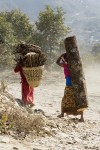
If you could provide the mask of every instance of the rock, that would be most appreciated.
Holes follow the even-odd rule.
[[[39,147],[34,147],[33,150],[48,150],[48,149],[44,147],[41,147],[37,146]]]
[[[0,143],[9,143],[10,141],[9,137],[3,137],[0,141]]]
[[[19,150],[19,148],[15,147],[12,148],[15,150]]]

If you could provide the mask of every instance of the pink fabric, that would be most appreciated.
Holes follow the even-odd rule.
[[[68,64],[64,64],[64,71],[65,77],[66,77],[70,76],[70,72],[68,68]]]
[[[22,100],[27,104],[31,104],[35,101],[34,100],[33,94],[34,90],[33,88],[29,86],[28,82],[27,82],[22,70],[22,67],[20,65],[16,66],[16,68],[14,70],[14,72],[20,72],[21,79],[22,87]]]

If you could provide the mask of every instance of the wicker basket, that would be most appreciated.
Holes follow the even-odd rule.
[[[30,67],[32,68],[27,67],[23,67],[23,72],[25,76],[27,81],[31,87],[38,87],[40,84],[42,77],[44,66],[40,66],[38,67]]]

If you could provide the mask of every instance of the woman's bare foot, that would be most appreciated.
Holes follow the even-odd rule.
[[[61,114],[56,117],[62,118],[60,117],[64,117],[64,113],[61,113]]]
[[[31,103],[29,107],[31,108],[36,105],[32,103]]]
[[[80,117],[79,122],[84,122],[84,120],[85,119],[81,118]]]

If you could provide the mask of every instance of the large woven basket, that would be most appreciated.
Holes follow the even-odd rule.
[[[44,66],[40,66],[38,67],[30,67],[32,68],[28,67],[23,67],[23,72],[25,76],[27,81],[31,87],[38,87],[40,85],[42,77]]]

